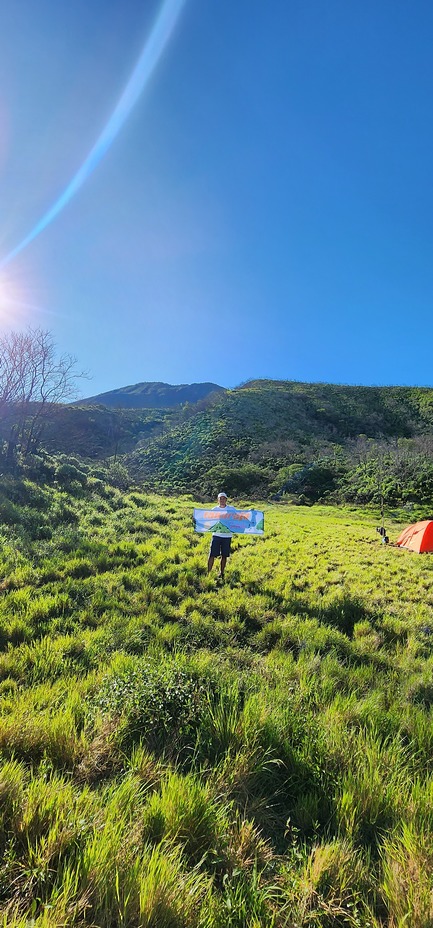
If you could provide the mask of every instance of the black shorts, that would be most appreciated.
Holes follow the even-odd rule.
[[[212,538],[209,552],[209,556],[215,557],[219,557],[220,555],[224,557],[229,557],[231,552],[231,537],[224,537],[212,536]]]

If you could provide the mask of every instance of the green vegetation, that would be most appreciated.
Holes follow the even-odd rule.
[[[248,496],[256,499],[284,495],[296,502],[377,502],[382,495],[390,505],[410,502],[433,505],[433,389],[424,388],[382,387],[358,387],[289,382],[257,381],[212,397],[191,411],[184,421],[172,422],[162,435],[156,435],[131,455],[128,462],[133,474],[156,487],[175,492],[181,489],[205,498],[223,487],[231,496]]]
[[[375,530],[377,516],[358,509],[265,504],[266,536],[237,538],[223,587],[206,575],[208,538],[192,534],[193,497],[163,498],[130,486],[123,466],[94,469],[77,460],[29,457],[18,475],[3,477],[0,501],[0,924],[12,928],[73,926],[173,928],[376,928],[427,928],[433,921],[433,592],[433,559],[381,545]],[[388,523],[392,541],[401,527],[397,514]]]
[[[115,458],[130,452],[153,438],[160,437],[170,426],[178,421],[179,413],[172,409],[113,409],[103,406],[85,406],[65,405],[56,407],[46,419],[44,431],[41,442],[45,449],[51,452],[77,455],[93,460]]]
[[[388,506],[417,505],[433,508],[433,390],[429,388],[387,387],[361,387],[256,380],[229,392],[205,383],[175,386],[144,383],[96,397],[108,405],[66,405],[51,399],[27,400],[24,385],[12,401],[0,382],[0,463],[3,470],[13,471],[22,459],[44,450],[50,454],[79,455],[88,461],[119,462],[133,479],[161,493],[192,493],[199,501],[214,497],[223,485],[230,496],[254,499],[283,499],[299,504],[329,503],[378,504],[382,498]],[[53,350],[47,333],[38,333],[48,340],[47,349]],[[59,372],[53,359],[53,376]],[[128,408],[116,408],[120,401]]]

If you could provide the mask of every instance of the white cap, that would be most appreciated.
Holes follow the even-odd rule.
[[[221,497],[228,498],[226,493],[224,492],[220,492],[217,498],[220,499]]]

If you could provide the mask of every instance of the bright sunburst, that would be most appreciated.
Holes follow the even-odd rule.
[[[4,272],[0,274],[0,327],[4,329],[21,325],[30,321],[30,309],[23,287],[18,284],[15,280],[8,276]]]

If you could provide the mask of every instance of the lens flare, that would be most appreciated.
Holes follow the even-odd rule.
[[[172,34],[186,0],[165,0],[135,67],[112,113],[101,134],[79,169],[60,196],[16,247],[9,252],[0,262],[0,270],[8,264],[34,240],[61,212],[95,169],[112,144],[142,93],[159,61]]]
[[[24,295],[21,290],[13,280],[2,274],[0,277],[0,329],[11,324],[22,324],[29,320],[29,307],[25,301]]]
[[[3,270],[0,274],[0,333],[4,330],[43,323],[44,317],[49,316],[62,316],[59,311],[50,309],[46,307],[47,295],[46,288],[38,282],[32,279],[28,272],[17,275]]]

